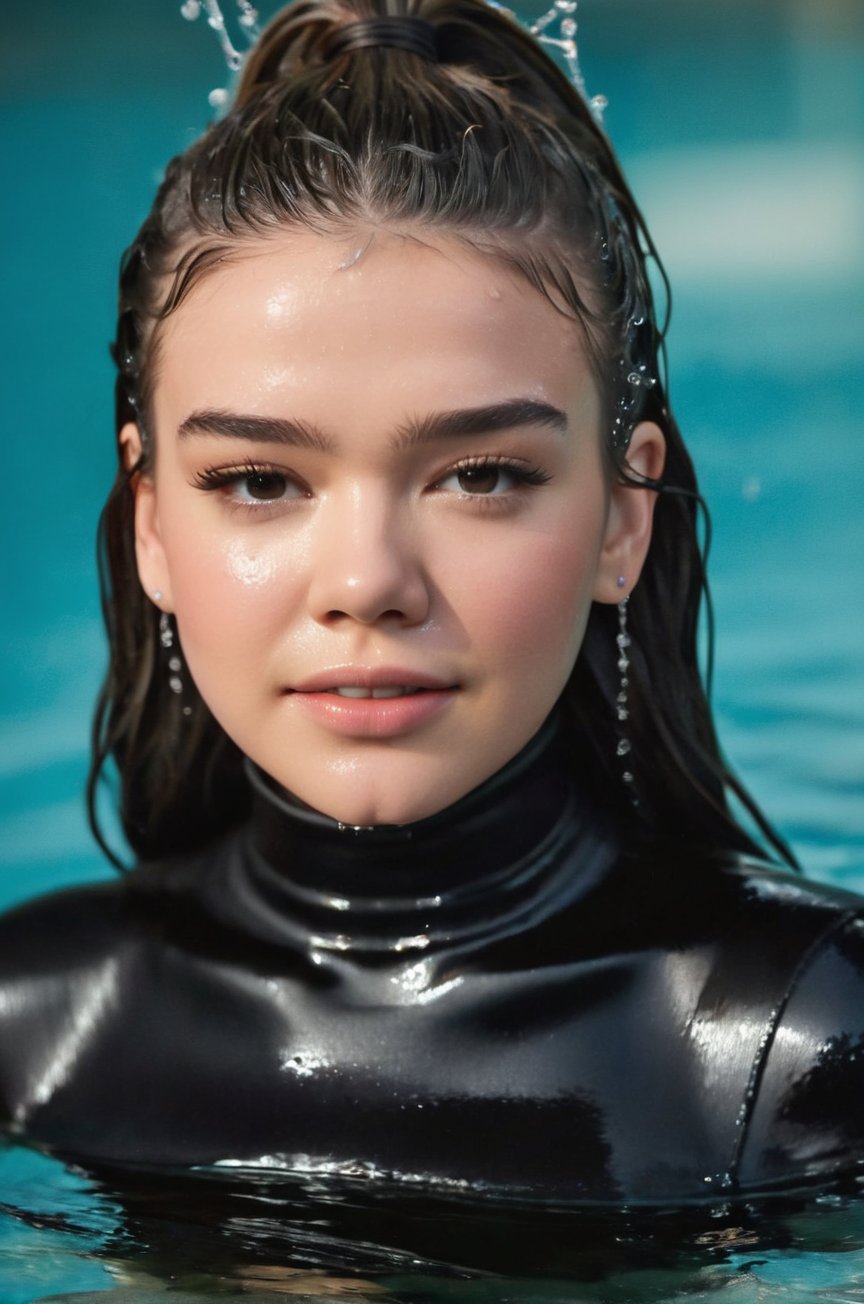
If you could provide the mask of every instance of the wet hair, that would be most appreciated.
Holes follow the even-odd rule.
[[[100,568],[111,661],[96,711],[88,802],[95,836],[118,864],[100,831],[96,787],[111,760],[116,768],[122,825],[133,851],[145,858],[196,848],[244,818],[251,800],[240,754],[190,683],[182,697],[171,691],[158,635],[158,612],[138,583],[134,551],[133,478],[150,470],[157,452],[151,405],[160,362],[160,327],[203,277],[247,243],[294,226],[333,235],[367,227],[456,238],[477,252],[502,261],[578,324],[602,395],[604,455],[609,472],[642,492],[658,493],[651,548],[630,603],[629,768],[636,777],[639,803],[634,808],[617,759],[617,614],[614,605],[593,604],[581,652],[561,700],[572,760],[597,801],[629,835],[658,835],[753,854],[759,847],[729,808],[732,791],[782,858],[792,857],[722,760],[698,666],[697,627],[706,580],[697,529],[699,501],[694,469],[666,400],[662,363],[664,325],[658,324],[647,264],[657,254],[609,143],[574,87],[518,23],[481,0],[299,0],[277,14],[250,55],[231,110],[168,167],[153,208],[122,262],[117,340],[117,428],[136,420],[142,435],[142,460],[130,471],[121,463],[100,523]],[[354,45],[345,28],[358,20],[401,16],[420,18],[433,29],[437,60],[403,47]],[[627,438],[641,419],[655,420],[666,437],[666,465],[662,484],[638,481],[626,467]]]

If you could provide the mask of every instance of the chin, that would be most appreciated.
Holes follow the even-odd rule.
[[[343,824],[359,826],[390,825],[402,825],[416,822],[436,814],[452,804],[457,798],[442,798],[437,800],[425,793],[422,800],[417,795],[401,798],[388,794],[379,798],[371,797],[346,797],[320,800],[308,803],[320,812]]]
[[[430,774],[427,766],[414,767],[401,759],[393,773],[387,775],[333,774],[329,783],[285,785],[295,796],[314,809],[343,824],[361,826],[410,824],[437,814],[453,804],[482,782],[486,775],[464,776],[461,781],[451,770]]]

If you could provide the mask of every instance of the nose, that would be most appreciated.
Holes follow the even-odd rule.
[[[308,593],[310,612],[317,622],[331,624],[350,619],[369,626],[385,619],[407,625],[423,624],[430,611],[430,588],[417,552],[416,539],[402,512],[371,495],[357,491],[348,502],[332,501],[318,509],[312,553],[312,573]]]

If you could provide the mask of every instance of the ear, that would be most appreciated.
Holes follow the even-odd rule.
[[[134,475],[131,486],[134,500],[135,538],[136,563],[140,582],[147,596],[163,610],[169,612],[173,609],[169,572],[161,539],[155,483],[151,471],[140,471]],[[119,438],[124,464],[129,471],[139,464],[142,454],[142,443],[139,427],[133,423],[128,423],[121,430]]]
[[[657,494],[654,490],[616,481],[612,486],[605,534],[596,576],[593,597],[596,602],[616,603],[629,594],[637,583],[651,540],[653,515]],[[628,449],[625,468],[635,479],[658,480],[662,474],[665,462],[665,441],[662,431],[654,422],[642,422],[634,429]],[[623,577],[625,584],[619,585],[619,577]]]

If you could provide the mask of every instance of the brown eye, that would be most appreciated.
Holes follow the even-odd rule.
[[[499,488],[502,474],[501,468],[495,465],[485,465],[487,466],[465,467],[458,471],[456,478],[461,491],[470,494],[489,494]]]
[[[288,482],[285,476],[274,472],[256,472],[245,475],[242,484],[248,497],[257,501],[267,501],[278,500],[284,496],[288,486]]]

